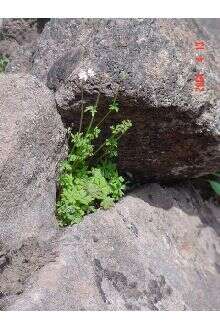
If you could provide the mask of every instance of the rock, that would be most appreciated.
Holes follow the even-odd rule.
[[[32,64],[32,57],[36,46],[37,40],[45,25],[48,19],[33,19],[35,18],[24,19],[20,18],[16,19],[9,19],[4,18],[0,26],[0,54],[9,57],[9,63],[6,69],[6,72],[14,73],[19,72],[29,72]]]
[[[122,112],[112,120],[131,117],[135,128],[122,140],[119,163],[121,169],[132,172],[143,178],[170,178],[201,175],[218,169],[220,157],[219,152],[219,87],[215,86],[219,78],[215,56],[206,32],[202,33],[192,20],[139,19],[97,20],[77,19],[59,20],[53,19],[44,29],[37,46],[35,41],[32,47],[27,38],[15,39],[22,56],[12,59],[15,53],[11,51],[11,63],[7,70],[30,71],[35,77],[28,74],[4,74],[0,75],[0,251],[0,310],[220,310],[220,210],[214,201],[202,198],[199,192],[189,183],[167,187],[156,184],[150,184],[137,190],[124,198],[108,211],[99,211],[85,218],[83,223],[59,231],[55,214],[57,167],[59,162],[66,154],[66,131],[57,111],[57,107],[65,124],[76,124],[81,100],[81,91],[83,83],[85,105],[93,102],[99,90],[101,94],[99,110],[103,111],[117,91]],[[193,76],[198,68],[195,64],[193,44],[199,38],[204,39],[208,47],[204,67],[207,85],[205,92],[198,94],[193,91]],[[9,37],[3,40],[6,51]]]
[[[32,19],[12,18],[14,19],[8,18],[4,18],[2,22],[1,29],[1,39],[6,40],[14,40],[19,44],[28,43],[32,42],[35,37],[36,37],[37,29],[37,19]]]
[[[9,62],[5,70],[6,73],[29,73],[31,68],[32,63],[32,59],[34,52],[34,48],[33,44],[28,44],[20,46],[15,43],[10,42],[12,41],[7,41],[8,44],[9,42],[9,48],[7,48],[7,53],[9,53],[8,58],[9,56]],[[3,45],[0,45],[1,49],[2,51],[3,49]]]
[[[47,89],[45,85],[30,75],[2,74],[0,77],[0,107],[1,111],[0,130],[0,199],[1,203],[0,208],[0,250],[16,248],[20,246],[25,239],[33,237],[43,241],[50,238],[55,232],[57,227],[57,223],[54,213],[56,197],[56,168],[58,163],[64,152],[65,131],[60,117],[56,110],[54,99],[51,91]]]
[[[96,100],[98,90],[101,94],[99,110],[103,113],[111,100],[117,94],[121,109],[121,114],[111,119],[129,118],[133,121],[134,127],[122,140],[119,155],[119,165],[122,170],[132,172],[140,177],[165,179],[189,177],[195,177],[217,171],[220,165],[220,155],[219,148],[220,134],[218,72],[212,43],[207,34],[201,32],[194,20],[174,19],[52,19],[45,27],[40,37],[37,49],[33,58],[32,73],[47,83],[48,87],[55,91],[56,102],[62,117],[67,123],[79,121],[78,113],[81,106],[81,90],[83,85],[85,104],[90,104]],[[205,58],[205,63],[196,63],[195,41],[203,39],[206,43]],[[204,71],[206,84],[204,92],[194,91],[194,79],[197,72]]]
[[[220,288],[220,209],[210,201],[204,201],[196,190],[190,185],[165,188],[157,184],[150,184],[124,198],[109,211],[99,211],[91,216],[87,216],[83,222],[60,233],[43,255],[41,254],[39,270],[33,271],[33,265],[36,261],[29,261],[28,269],[32,271],[20,287],[22,293],[18,295],[11,293],[7,298],[7,303],[2,304],[2,309],[7,310],[220,310],[219,292]],[[15,263],[20,257],[21,251],[18,258],[11,262],[11,272],[16,276],[22,276],[19,262]],[[40,249],[35,247],[35,252]]]
[[[0,256],[0,270],[1,272],[2,268],[6,266],[7,264],[7,260],[5,256]]]
[[[196,21],[199,26],[206,30],[207,34],[208,32],[210,36],[216,44],[220,44],[219,27],[220,29],[220,18],[196,18]]]
[[[208,33],[208,34],[212,41],[214,49],[215,56],[217,63],[218,68],[217,71],[219,73],[218,76],[218,87],[220,91],[220,88],[220,42],[220,37],[219,33],[220,27],[220,18],[197,18],[196,21],[199,26],[199,27],[203,29],[204,33]]]
[[[16,41],[8,40],[1,40],[0,43],[0,53],[1,57],[3,55],[7,57],[7,58],[11,58],[11,55],[12,57],[13,53],[15,53],[18,48],[20,49],[20,47]]]

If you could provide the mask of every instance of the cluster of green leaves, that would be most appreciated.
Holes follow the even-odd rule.
[[[213,176],[214,178],[213,179],[209,179],[208,182],[210,183],[212,190],[217,194],[215,195],[220,196],[220,173],[214,173]]]
[[[4,72],[7,65],[9,61],[7,57],[3,55],[1,55],[0,58],[0,73]]]
[[[78,132],[70,134],[70,151],[67,159],[62,163],[59,181],[60,194],[57,204],[57,213],[60,225],[65,226],[80,222],[83,216],[94,211],[98,208],[106,209],[110,207],[124,195],[125,183],[123,177],[119,175],[116,164],[116,160],[119,140],[122,135],[132,126],[131,120],[123,120],[122,122],[110,127],[111,134],[100,146],[95,148],[95,142],[101,133],[101,126],[106,118],[111,114],[119,111],[118,103],[115,100],[111,103],[107,112],[101,121],[97,124],[93,125],[96,112],[98,108],[98,98],[96,104],[81,110],[80,128]],[[88,113],[91,116],[89,126],[84,130],[82,130],[83,119],[84,113]]]

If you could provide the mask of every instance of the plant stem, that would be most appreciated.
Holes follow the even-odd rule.
[[[100,97],[100,93],[99,91],[96,101],[95,106],[97,109],[99,101]]]
[[[98,122],[97,127],[99,127],[109,115],[111,112],[111,110],[109,110],[99,123]],[[113,100],[113,102],[115,102],[117,98],[118,92],[118,88],[117,91]]]
[[[81,109],[81,115],[80,119],[79,134],[81,132],[83,120],[84,111],[83,100],[83,87],[82,85],[81,92],[81,103],[82,101]]]
[[[106,142],[106,140],[105,140],[98,149],[94,152],[93,157],[103,148]],[[116,138],[116,142],[117,141],[121,138],[124,133],[122,133]],[[105,155],[107,151],[106,151],[102,154],[104,155],[102,155],[97,159],[99,160]]]
[[[88,133],[91,128],[93,123],[94,117],[93,115],[90,121],[90,123],[88,127],[87,131]]]
[[[90,121],[89,127],[88,127],[87,131],[88,133],[91,128],[94,120],[94,116],[93,115]],[[97,109],[100,97],[100,92],[99,92],[96,100],[95,107]]]
[[[111,110],[109,110],[99,123],[98,122],[97,127],[99,127],[108,116],[111,112]]]
[[[94,151],[93,157],[103,148],[106,142],[105,140],[98,148],[95,152]]]

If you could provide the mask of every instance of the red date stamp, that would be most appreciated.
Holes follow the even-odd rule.
[[[205,45],[204,41],[200,40],[199,40],[195,42],[195,49],[198,50],[204,50],[205,49]]]
[[[203,72],[201,71],[202,72],[197,72],[194,79],[194,87],[196,91],[200,92],[204,91],[205,87],[205,76]],[[205,42],[202,40],[199,40],[195,41],[195,50],[198,51],[195,58],[196,62],[202,64],[200,63],[204,63],[205,59],[202,53],[205,49]]]

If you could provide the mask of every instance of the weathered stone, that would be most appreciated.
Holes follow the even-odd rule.
[[[21,18],[15,19],[3,18],[0,27],[0,55],[8,56],[9,60],[9,64],[7,65],[6,72],[15,73],[20,72],[24,73],[29,72],[32,64],[32,59],[33,55],[39,35],[42,31],[44,26],[48,19],[23,19]]]
[[[65,152],[65,130],[56,109],[53,93],[46,87],[45,82],[55,93],[57,106],[64,120],[69,123],[77,121],[78,110],[81,105],[81,89],[83,84],[85,105],[93,102],[99,90],[101,94],[99,110],[103,111],[117,91],[122,110],[121,114],[112,120],[129,117],[133,120],[134,129],[122,140],[119,163],[122,169],[136,173],[142,177],[168,178],[199,175],[219,169],[219,85],[219,71],[208,34],[201,32],[192,20],[141,19],[121,20],[87,20],[77,19],[59,20],[53,19],[46,27],[37,46],[37,38],[32,45],[32,37],[16,36],[16,29],[9,28],[9,37],[0,42],[0,47],[11,60],[7,71],[30,71],[42,80],[23,74],[0,75],[0,298],[0,309],[5,310],[220,310],[220,209],[213,201],[204,200],[191,184],[177,185],[169,188],[155,184],[149,184],[124,198],[108,211],[98,211],[74,227],[58,230],[55,214],[56,186],[56,167]],[[205,56],[206,91],[198,95],[193,89],[194,74],[199,68],[195,63],[194,42],[198,39],[205,40],[207,45]]]
[[[155,184],[151,184],[124,198],[109,211],[99,211],[92,215],[86,217],[82,223],[64,231],[54,240],[39,261],[39,270],[33,271],[32,261],[25,267],[32,270],[30,278],[25,280],[20,289],[22,293],[13,295],[13,289],[8,297],[3,298],[2,308],[8,310],[220,310],[220,242],[219,238],[220,228],[220,209],[211,202],[203,200],[199,194],[192,186],[165,188]],[[22,276],[17,260],[15,257],[10,266],[13,273]]]
[[[32,18],[34,19],[10,18],[4,18],[2,22],[1,28],[0,33],[1,31],[0,40],[13,40],[20,44],[33,42],[34,41],[32,40],[36,38],[37,30],[37,19]]]
[[[63,154],[63,147],[65,139],[65,132],[59,114],[57,113],[53,96],[50,90],[43,84],[35,78],[28,75],[1,74],[0,79],[0,198],[0,249],[17,247],[24,240],[30,237],[38,237],[40,241],[48,238],[53,234],[57,226],[57,224],[54,213],[56,196],[56,182],[55,173],[58,162]]]
[[[7,41],[7,42],[3,44],[2,42],[0,45],[0,50],[3,54],[3,46],[7,45],[8,43],[9,47],[8,46],[7,50],[6,54],[8,54],[9,62],[6,67],[5,72],[8,73],[29,73],[31,68],[32,62],[32,57],[34,52],[33,45],[28,45],[30,44],[20,46],[10,41]]]
[[[220,18],[197,18],[196,21],[199,26],[199,27],[203,29],[204,33],[208,33],[209,36],[212,41],[213,45],[213,51],[215,54],[215,56],[218,68],[217,67],[218,78],[218,82],[217,87],[220,91],[220,33],[219,35],[220,27]]]
[[[81,89],[84,89],[84,100],[86,104],[93,103],[99,91],[101,93],[100,112],[104,112],[111,99],[117,94],[121,109],[121,114],[115,118],[131,118],[134,124],[133,129],[123,139],[119,155],[119,164],[121,168],[148,178],[193,177],[216,171],[220,165],[220,153],[219,149],[220,133],[220,115],[218,79],[218,73],[212,44],[207,34],[203,34],[193,20],[173,19],[52,19],[47,25],[41,35],[34,57],[32,73],[46,82],[49,87],[55,91],[56,101],[62,117],[68,122],[75,121],[81,105]],[[205,58],[205,63],[196,63],[195,41],[203,39],[206,43]],[[205,78],[205,92],[195,91],[195,74],[204,70]]]

